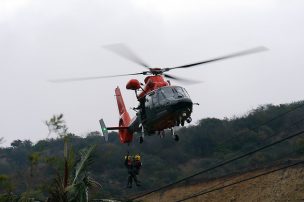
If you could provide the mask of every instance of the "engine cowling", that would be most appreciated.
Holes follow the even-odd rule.
[[[141,88],[140,83],[137,79],[131,79],[128,83],[127,82],[126,89],[133,90],[137,90]]]

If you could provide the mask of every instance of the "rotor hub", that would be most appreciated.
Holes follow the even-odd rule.
[[[149,69],[151,73],[151,74],[156,75],[160,75],[164,73],[162,72],[164,72],[162,68],[149,68]]]

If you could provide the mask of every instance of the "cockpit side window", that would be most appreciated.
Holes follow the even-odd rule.
[[[145,105],[147,108],[151,108],[152,103],[152,99],[151,95],[147,95],[145,101],[146,99]]]
[[[155,92],[152,96],[152,100],[154,105],[158,105],[158,92]]]

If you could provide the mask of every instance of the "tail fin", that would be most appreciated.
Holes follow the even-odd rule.
[[[104,136],[106,143],[108,140],[108,130],[103,120],[104,119],[100,119],[99,121],[101,128],[102,135]]]
[[[121,93],[119,88],[118,86],[115,90],[115,94],[117,102],[120,117],[119,122],[119,127],[127,127],[130,125],[131,121],[130,115],[129,114],[126,109]],[[127,129],[119,129],[119,131],[120,141],[123,143],[127,143],[132,141],[133,135],[134,134],[130,133]]]
[[[120,89],[119,88],[118,86],[115,90],[115,94],[116,98],[119,111],[119,115],[121,115],[125,113],[125,112],[128,113],[125,106],[121,93]]]

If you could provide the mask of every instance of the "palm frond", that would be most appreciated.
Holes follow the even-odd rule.
[[[84,182],[79,182],[79,183],[71,185],[72,186],[67,187],[67,189],[69,201],[74,202],[74,201],[81,202],[87,202],[88,200],[88,188],[85,184]]]
[[[51,201],[62,202],[66,202],[68,201],[67,197],[67,193],[64,187],[63,182],[63,178],[59,175],[61,174],[57,174],[57,176],[54,181],[53,184],[51,191],[50,189]]]
[[[93,145],[87,149],[80,152],[80,157],[81,157],[80,161],[76,166],[75,175],[72,184],[76,184],[77,181],[80,175],[84,175],[86,172],[88,168],[93,162],[92,153],[93,151],[96,147],[96,145]]]

